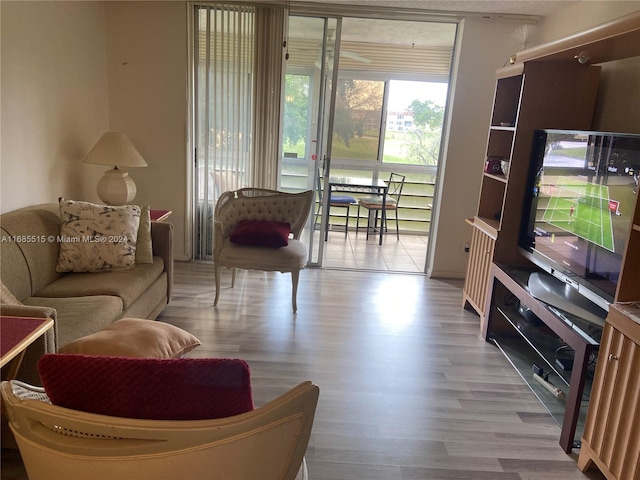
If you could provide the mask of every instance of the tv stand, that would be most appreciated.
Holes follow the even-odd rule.
[[[517,268],[491,263],[485,313],[481,323],[481,331],[484,339],[496,345],[504,354],[561,427],[559,442],[565,452],[569,453],[579,444],[587,408],[587,401],[583,394],[590,391],[596,358],[602,333],[602,325],[561,311],[534,297],[528,287],[529,279],[536,270]],[[540,373],[539,368],[550,375],[549,382],[562,391],[562,395],[553,395],[533,376]],[[540,321],[532,322],[519,313],[519,304],[527,307]],[[568,362],[566,355],[569,348],[574,352],[572,362]],[[561,366],[570,364],[572,368],[566,369]]]
[[[603,328],[607,313],[579,293],[572,287],[551,275],[541,272],[535,272],[530,274],[528,281],[528,287],[529,291],[533,297],[547,304],[571,315],[584,319],[597,325]]]

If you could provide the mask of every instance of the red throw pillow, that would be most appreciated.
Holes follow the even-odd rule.
[[[231,234],[230,241],[235,244],[251,246],[258,246],[276,248],[287,246],[290,232],[290,224],[276,221],[246,220],[241,220]]]
[[[46,354],[39,359],[38,370],[46,392],[53,404],[75,410],[118,417],[143,419],[188,420],[222,418],[247,412],[254,408],[250,384],[249,364],[239,359],[159,359],[69,354]]]

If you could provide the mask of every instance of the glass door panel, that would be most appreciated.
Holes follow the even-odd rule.
[[[334,64],[334,58],[330,53],[335,49],[335,33],[338,21],[334,18],[326,18],[291,16],[289,20],[289,35],[286,48],[288,55],[285,66],[284,83],[282,133],[282,154],[279,181],[279,188],[286,191],[314,190],[316,200],[301,239],[307,243],[310,254],[308,262],[312,265],[321,265],[324,227],[320,176],[325,168],[330,113]]]

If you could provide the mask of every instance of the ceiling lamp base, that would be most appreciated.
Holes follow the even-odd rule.
[[[124,205],[133,201],[136,195],[136,185],[127,172],[120,170],[116,167],[104,172],[104,176],[100,179],[97,185],[97,192],[100,199],[106,204],[115,206]]]

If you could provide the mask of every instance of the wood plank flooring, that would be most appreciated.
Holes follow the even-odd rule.
[[[230,273],[223,273],[220,301],[216,309],[211,306],[215,290],[211,263],[180,263],[176,265],[174,298],[159,319],[181,327],[198,336],[204,344],[192,352],[191,357],[238,357],[249,361],[256,404],[261,405],[307,378],[320,385],[320,397],[307,457],[311,480],[425,480],[452,479],[533,480],[603,478],[597,471],[584,476],[575,466],[576,454],[567,456],[558,445],[560,429],[501,353],[479,338],[478,317],[462,308],[462,282],[431,279],[423,275],[319,269],[306,269],[301,273],[297,314],[292,313],[290,300],[291,286],[289,274],[239,271],[235,288],[230,288]]]
[[[291,313],[291,283],[289,274],[239,271],[235,288],[230,288],[231,273],[223,272],[219,305],[212,307],[215,290],[212,263],[176,263],[174,299],[158,319],[182,327],[199,337],[203,344],[189,355],[193,357],[239,357],[250,363],[255,404],[261,405],[307,378],[320,386],[320,397],[306,459],[311,480],[543,480],[604,479],[596,470],[584,475],[576,468],[576,453],[568,457],[558,445],[560,429],[501,353],[479,338],[478,317],[462,308],[462,282],[431,279],[423,275],[324,269],[307,269],[301,272],[297,314]],[[2,478],[25,478],[7,474],[4,467]]]

